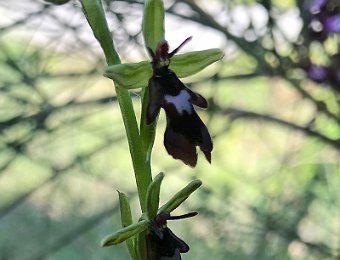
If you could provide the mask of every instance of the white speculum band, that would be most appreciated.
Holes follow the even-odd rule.
[[[184,111],[185,111],[190,114],[191,114],[192,110],[192,106],[189,100],[191,98],[188,92],[184,90],[181,90],[179,94],[175,96],[169,95],[165,95],[164,97],[166,102],[168,103],[172,103],[175,107],[178,112],[178,113],[182,115]]]

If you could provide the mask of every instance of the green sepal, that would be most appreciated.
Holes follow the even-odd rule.
[[[109,66],[105,69],[104,76],[109,78],[123,87],[128,89],[132,89],[139,88],[147,86],[148,81],[152,74],[152,69],[149,61],[144,61],[136,63],[128,63],[120,64]]]
[[[123,228],[128,226],[132,224],[133,223],[132,218],[131,210],[129,202],[127,196],[123,193],[119,191],[117,191],[119,196],[120,209],[122,226]],[[126,244],[129,252],[133,260],[134,258],[135,260],[135,254],[133,246],[133,238],[130,238],[126,240]]]
[[[147,229],[148,224],[148,220],[143,220],[139,222],[128,226],[124,228],[123,228],[116,232],[107,236],[107,237],[102,240],[101,245],[104,247],[118,244],[125,241],[133,236],[138,234],[143,231]]]
[[[177,55],[172,58],[169,68],[174,71],[179,78],[187,77],[192,75],[202,70],[206,67],[215,62],[221,59],[225,55],[220,49],[214,48],[215,49],[210,49],[199,51],[189,52],[182,54]]]
[[[171,212],[174,210],[182,203],[196,190],[202,185],[202,182],[199,180],[195,180],[191,182],[188,185],[178,192],[165,204],[161,207],[159,208],[158,213],[163,212]]]
[[[154,179],[150,185],[149,185],[146,196],[146,204],[147,214],[149,219],[153,219],[156,217],[159,205],[159,201],[160,189],[161,184],[164,177],[164,173],[159,173]]]
[[[133,89],[147,86],[149,80],[152,75],[152,69],[149,61],[144,61],[137,63],[130,63],[120,64],[108,66],[105,71],[103,75],[113,80],[117,83],[125,88],[129,89]],[[180,54],[175,56],[171,59],[170,67],[169,68],[174,71],[179,78],[190,76],[198,72],[213,63],[221,59],[224,55],[222,51],[218,49],[208,49],[208,50],[189,52],[184,54]]]
[[[144,5],[143,19],[142,28],[144,38],[146,46],[152,49],[155,49],[157,44],[160,40],[164,39],[164,7],[163,0],[145,0]]]

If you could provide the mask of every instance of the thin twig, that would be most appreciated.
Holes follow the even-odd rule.
[[[297,130],[303,133],[308,136],[314,137],[335,148],[340,151],[340,139],[332,139],[320,133],[310,129],[311,128],[301,126],[291,122],[286,121],[282,119],[277,118],[271,115],[266,114],[262,114],[250,111],[243,110],[235,108],[230,107],[228,108],[223,108],[222,111],[223,114],[231,116],[233,119],[242,118],[246,118],[252,120],[262,120],[268,122],[279,124],[279,125],[287,127],[287,128]]]

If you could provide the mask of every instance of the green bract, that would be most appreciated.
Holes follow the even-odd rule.
[[[138,88],[147,86],[149,78],[152,76],[152,71],[151,66],[149,61],[143,61],[138,63],[129,63],[113,65],[107,67],[104,73],[105,76],[113,80],[117,83],[125,88],[130,89]],[[170,67],[169,68],[175,72],[179,78],[190,76],[200,71],[209,65],[221,59],[224,55],[222,51],[218,49],[208,49],[208,50],[189,52],[184,54],[180,54],[175,56],[171,59]]]
[[[118,191],[120,207],[121,219],[122,224],[123,228],[128,226],[132,224],[132,217],[130,205],[127,196],[123,193]],[[133,246],[133,242],[132,238],[130,238],[126,240],[126,244],[128,248],[130,255],[133,256],[135,254]]]
[[[199,180],[195,180],[191,182],[188,185],[178,192],[165,204],[160,208],[159,208],[158,212],[171,212],[174,210],[182,203],[196,190],[202,185],[202,182]]]
[[[154,219],[152,218],[156,217],[159,205],[159,200],[160,188],[162,181],[164,177],[164,173],[161,173],[157,175],[149,186],[147,191],[146,200],[147,205],[146,206],[148,217],[150,219]]]
[[[119,196],[120,207],[122,226],[124,227],[128,226],[132,224],[132,218],[130,206],[129,202],[126,195],[124,193],[117,191]]]
[[[163,212],[168,212],[170,213],[178,207],[182,203],[196,190],[203,184],[200,180],[195,180],[191,182],[177,193],[165,204],[158,209],[160,188],[162,181],[164,177],[164,173],[160,173],[155,177],[153,182],[148,187],[146,204],[147,212],[143,213],[139,220],[136,224],[131,224],[110,235],[103,239],[102,246],[109,246],[121,243],[127,240],[127,243],[130,254],[136,257],[143,248],[144,242],[143,238],[145,235],[146,230],[150,221],[155,218],[158,213]],[[131,221],[130,217],[131,217],[130,207],[127,198],[124,194],[119,192],[119,196],[123,226]],[[137,252],[135,247],[139,247]]]
[[[135,235],[140,233],[147,229],[148,224],[148,220],[143,220],[139,222],[128,226],[124,228],[123,228],[116,232],[107,236],[107,237],[102,240],[102,246],[109,246],[121,243]]]

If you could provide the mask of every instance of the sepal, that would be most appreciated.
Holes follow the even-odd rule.
[[[128,63],[112,65],[107,67],[104,72],[104,76],[109,78],[119,85],[127,89],[132,89],[146,87],[149,79],[152,75],[152,69],[149,61],[142,61],[137,63]],[[206,67],[215,62],[221,59],[224,55],[222,51],[218,49],[206,49],[208,50],[190,52],[183,54],[179,54],[173,57],[170,64],[169,68],[174,71],[179,78],[186,77],[190,76],[202,70]]]
[[[163,212],[171,212],[177,208],[180,205],[195,191],[202,185],[202,181],[198,180],[193,180],[186,186],[178,192],[165,204],[159,208],[158,213]]]
[[[147,229],[148,224],[148,220],[143,220],[139,222],[134,224],[133,224],[121,229],[116,232],[109,235],[102,240],[101,245],[104,247],[118,244],[125,241],[133,236],[142,232]]]
[[[224,54],[220,49],[214,48],[215,49],[210,49],[199,51],[195,51],[177,55],[172,58],[169,68],[174,71],[179,78],[182,78],[190,76],[202,70],[213,63],[223,58]]]

